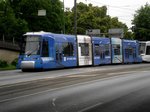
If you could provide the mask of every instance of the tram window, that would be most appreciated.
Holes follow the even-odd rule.
[[[44,40],[43,39],[42,48],[42,57],[49,57],[49,53],[48,50],[49,52],[48,45],[48,41]]]
[[[62,44],[63,48],[62,46],[63,50],[64,57],[65,56],[73,56],[73,49],[74,51],[73,47],[73,43],[69,43],[71,42],[67,43],[64,43]]]
[[[81,56],[89,56],[89,44],[87,43],[79,43],[79,45],[81,48]]]
[[[137,56],[135,51],[133,54],[133,58],[136,58]]]
[[[114,53],[114,55],[120,55],[120,45],[113,45]]]
[[[147,46],[146,51],[146,55],[150,55],[150,46]]]
[[[129,55],[133,55],[133,49],[131,48],[129,48]]]
[[[94,45],[95,51],[95,56],[99,56],[100,54],[100,52],[99,45],[97,44]]]
[[[145,50],[146,44],[145,43],[141,43],[139,44],[140,54],[145,54]]]
[[[128,58],[129,58],[129,49],[127,49],[129,48],[125,49],[125,57]]]
[[[111,45],[107,44],[105,46],[105,55],[108,56],[110,55],[109,47],[110,48],[109,46]]]
[[[56,60],[59,60],[59,54],[58,56],[59,52],[59,44],[57,43],[55,44],[56,54]]]

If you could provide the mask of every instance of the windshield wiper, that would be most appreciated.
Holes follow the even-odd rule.
[[[34,52],[39,49],[37,48],[35,49],[31,52],[26,55],[29,56]],[[27,52],[29,52],[28,50]]]

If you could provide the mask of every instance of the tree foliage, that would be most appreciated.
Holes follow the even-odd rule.
[[[20,4],[19,5],[19,9],[20,7],[19,11],[24,14],[22,14],[21,18],[26,20],[28,22],[30,31],[37,31],[42,30],[50,32],[55,32],[60,33],[62,29],[62,15],[63,17],[62,3],[58,0],[21,0]],[[46,10],[46,16],[38,16],[37,13],[38,15],[38,10],[42,10],[42,9]]]
[[[12,38],[19,38],[23,34],[28,31],[42,31],[40,30],[57,33],[61,33],[62,30],[63,16],[62,2],[59,1],[61,0],[0,0],[0,35],[1,39],[4,35],[6,40],[12,40]],[[38,16],[38,10],[42,10],[42,9],[46,10],[46,16]]]
[[[102,33],[107,33],[108,31],[108,29],[113,28],[123,28],[125,31],[125,36],[128,32],[128,29],[126,25],[121,22],[120,23],[117,17],[113,17],[113,18],[108,15],[107,14],[107,7],[105,6],[100,7],[96,6],[94,6],[91,4],[88,5],[80,2],[80,3],[77,4],[77,33],[80,34],[85,34],[85,31],[88,29],[100,29]],[[65,13],[66,15],[66,19],[65,17],[66,23],[66,33],[73,33],[74,21],[73,23],[74,14],[73,10],[75,9],[73,7],[72,10],[67,9]]]
[[[41,30],[49,32],[60,33],[63,31],[63,20],[65,20],[65,29],[67,34],[73,34],[74,24],[74,13],[73,9],[75,8],[65,10],[65,16],[63,16],[63,5],[61,1],[59,0],[0,0],[0,35],[1,39],[4,35],[6,40],[12,40],[12,38],[16,38],[19,39],[21,35],[28,31],[41,31]],[[105,6],[100,7],[96,6],[94,6],[91,4],[88,5],[83,3],[78,3],[77,6],[77,33],[80,34],[85,34],[86,29],[100,29],[102,33],[107,33],[109,28],[124,28],[125,32],[126,35],[127,33],[127,26],[119,21],[117,17],[113,17],[113,18],[108,15],[107,14],[107,7]],[[42,9],[46,10],[46,16],[38,16],[38,10],[42,10]]]
[[[146,40],[144,41],[149,40],[150,40],[150,6],[149,4],[145,4],[147,5],[141,7],[136,13],[134,16],[134,18],[133,23],[134,27],[133,31],[134,29],[135,39],[142,40]]]
[[[0,13],[1,11],[0,16],[0,37],[3,37],[4,35],[5,39],[13,41],[12,40],[12,38],[16,38],[20,36],[20,34],[21,34],[27,31],[28,30],[27,23],[27,22],[19,18],[16,18],[13,10],[9,1],[7,0],[0,0]]]

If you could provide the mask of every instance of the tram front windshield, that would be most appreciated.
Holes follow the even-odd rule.
[[[25,54],[29,56],[32,55],[40,55],[40,37],[36,36],[27,36],[26,39],[25,52]]]

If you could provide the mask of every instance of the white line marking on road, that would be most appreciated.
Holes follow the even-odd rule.
[[[125,74],[134,73],[138,71],[130,71],[128,72],[116,72],[106,74],[108,75],[112,75]]]
[[[143,72],[150,72],[150,71],[140,71]]]
[[[69,75],[71,76],[66,76],[71,78],[76,77],[89,77],[98,76],[96,75]]]
[[[55,104],[56,98],[53,98],[52,100],[52,104],[55,108],[56,105]]]
[[[83,112],[91,109],[95,107],[99,106],[103,104],[101,101],[100,103],[94,104],[96,105],[88,106],[88,107],[83,109],[77,112]]]

